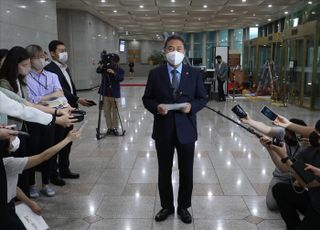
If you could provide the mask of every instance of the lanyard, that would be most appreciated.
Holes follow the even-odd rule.
[[[40,82],[40,80],[36,79],[36,75],[35,77],[32,73],[31,76],[33,79],[35,81],[41,86],[45,88],[45,90],[48,90],[48,81],[47,83],[48,80],[46,75],[42,72],[42,73],[40,73],[39,75],[39,79],[41,75],[42,74],[44,75],[45,79],[45,85]]]

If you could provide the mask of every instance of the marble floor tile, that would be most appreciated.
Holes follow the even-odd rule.
[[[205,196],[207,197],[194,196],[192,200],[192,207],[195,220],[196,219],[209,219],[213,220],[226,219],[238,219],[238,220],[242,219],[250,214],[249,210],[244,202],[241,197],[237,196]]]
[[[103,200],[96,214],[104,218],[119,218],[123,219],[128,218],[139,218],[137,219],[149,218],[149,219],[153,217],[153,213],[155,202],[155,197],[148,197],[144,196],[136,197],[132,197],[120,196],[122,197],[114,196],[106,196]]]
[[[206,220],[196,219],[195,222],[195,230],[257,230],[257,229],[256,225],[252,224],[249,223],[243,220]]]
[[[104,219],[100,221],[91,225],[89,229],[90,230],[130,230],[136,230],[151,229],[152,227],[152,221],[149,219]]]
[[[243,196],[243,199],[249,209],[251,213],[251,215],[259,217],[265,219],[281,219],[280,213],[275,211],[269,211],[266,205],[266,203],[265,196]]]

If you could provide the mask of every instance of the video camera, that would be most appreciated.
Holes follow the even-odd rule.
[[[101,69],[102,71],[106,71],[108,69],[115,69],[116,63],[118,63],[120,59],[118,55],[114,53],[108,53],[104,50],[103,50],[100,55],[101,59],[99,63],[102,64]]]

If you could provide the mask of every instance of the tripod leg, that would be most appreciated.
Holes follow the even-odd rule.
[[[99,95],[99,109],[98,118],[98,122],[96,130],[96,136],[97,140],[100,140],[101,138],[101,131],[100,133],[101,125],[101,116],[103,105],[103,97],[100,93]]]
[[[117,113],[120,123],[121,131],[122,131],[122,135],[123,137],[126,131],[123,129],[123,126],[121,118],[118,107],[116,99],[114,97],[114,102]]]

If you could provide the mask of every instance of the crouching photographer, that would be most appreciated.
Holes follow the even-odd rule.
[[[305,144],[300,142],[300,141],[303,136],[298,135],[294,132],[290,130],[286,129],[282,127],[271,127],[261,122],[253,120],[248,114],[245,118],[240,119],[242,123],[249,125],[256,130],[271,138],[276,139],[272,142],[276,142],[280,143],[284,142],[286,147],[287,153],[289,157],[294,158],[298,156],[306,147]],[[272,190],[275,185],[279,183],[291,184],[292,178],[291,174],[286,172],[282,172],[277,166],[272,174],[273,176],[269,184],[269,185],[266,197],[266,204],[269,210],[273,211],[278,209],[277,203],[272,193]],[[290,121],[291,123],[306,127],[307,126],[305,122],[299,119],[292,118]],[[270,153],[270,156],[276,166],[278,162],[278,157]]]
[[[119,117],[118,104],[117,99],[121,97],[120,88],[120,83],[124,78],[124,70],[119,67],[119,63],[120,59],[118,55],[113,53],[107,54],[104,50],[101,54],[101,60],[97,69],[97,73],[101,74],[102,76],[101,84],[99,90],[99,94],[103,96],[103,106],[106,123],[108,129],[107,132],[108,135],[112,134],[118,137],[119,133],[118,131],[120,115]]]
[[[320,120],[318,120],[315,130],[309,134],[309,141],[311,146],[306,148],[297,156],[293,158],[289,156],[286,146],[279,147],[270,143],[270,139],[266,137],[262,137],[260,141],[264,147],[268,150],[274,161],[278,169],[285,173],[287,172],[291,172],[295,180],[293,184],[283,183],[278,183],[271,189],[280,211],[282,217],[286,224],[287,230],[314,230],[319,229],[320,207],[320,142],[320,130],[318,129],[320,125]],[[300,125],[294,124],[286,120],[287,123],[291,125],[286,128],[293,127],[297,133],[309,133],[310,127],[304,127]],[[303,215],[303,219],[300,219],[299,212]],[[281,121],[284,117],[279,117]],[[275,123],[280,121],[278,118]]]

